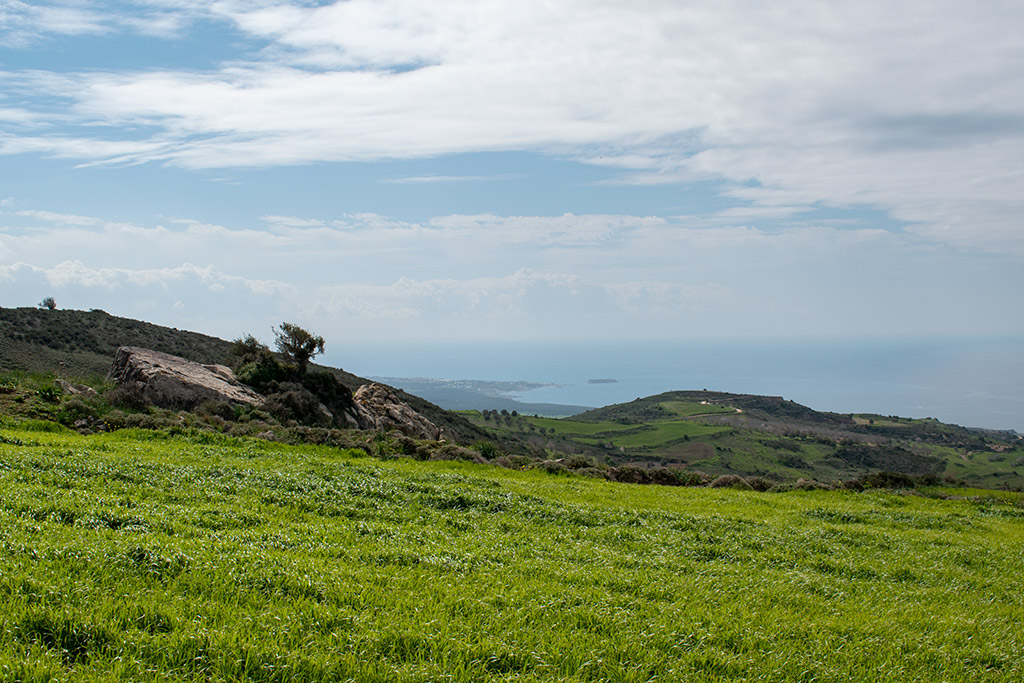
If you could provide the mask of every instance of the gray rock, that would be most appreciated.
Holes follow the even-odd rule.
[[[222,365],[204,365],[165,353],[137,347],[120,347],[107,378],[123,385],[135,385],[143,396],[158,407],[191,410],[208,398],[235,404],[261,405],[263,397],[237,380],[230,369]]]
[[[432,440],[438,440],[444,437],[441,429],[396,396],[392,390],[381,384],[371,383],[362,386],[356,391],[353,398],[359,414],[359,421],[364,428],[385,431],[396,429],[411,437]]]
[[[91,397],[94,397],[98,395],[94,389],[88,386],[82,385],[76,385],[64,379],[57,379],[55,383],[61,387],[63,393],[71,395],[83,395]]]

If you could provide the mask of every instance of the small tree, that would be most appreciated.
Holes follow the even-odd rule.
[[[233,341],[229,352],[233,359],[233,367],[239,380],[259,390],[266,389],[270,383],[282,379],[286,372],[278,362],[269,348],[250,334]]]
[[[307,365],[310,359],[324,352],[325,343],[323,337],[313,335],[299,326],[284,321],[275,331],[275,344],[279,352],[296,363],[300,375],[305,374]]]
[[[55,310],[57,307],[54,297],[45,297],[38,306],[41,308],[45,308],[49,310]]]
[[[243,337],[233,340],[231,348],[229,352],[236,360],[236,365],[240,366],[247,363],[258,363],[272,358],[270,349],[251,334],[249,334]]]

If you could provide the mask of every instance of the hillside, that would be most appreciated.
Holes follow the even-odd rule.
[[[123,395],[114,407],[54,393],[53,378],[57,374],[109,390],[102,380],[119,345],[138,345],[205,363],[226,363],[231,342],[204,335],[113,316],[102,311],[0,309],[0,412],[78,425],[84,417],[88,428],[101,430],[133,427],[216,430],[240,436],[254,436],[272,428],[276,439],[355,446],[393,455],[489,460],[505,466],[532,467],[638,483],[702,484],[726,474],[746,478],[751,485],[764,488],[806,479],[831,485],[864,480],[881,472],[899,473],[903,479],[883,479],[890,486],[944,480],[984,487],[1019,489],[1024,487],[1024,443],[1016,433],[967,429],[934,421],[875,415],[843,415],[819,411],[779,397],[700,391],[674,391],[592,410],[564,419],[527,416],[509,410],[448,412],[418,396],[397,390],[399,396],[433,423],[456,435],[458,443],[475,448],[441,452],[410,440],[310,426],[281,415],[275,423],[269,415],[244,413],[216,407],[185,417],[175,415],[153,416]],[[336,368],[313,366],[352,390],[369,381]]]
[[[967,681],[1016,682],[1024,676],[1019,569],[1024,547],[1024,508],[1019,494],[939,489],[914,497],[886,491],[793,491],[786,493],[634,486],[463,463],[370,459],[360,452],[208,435],[189,437],[134,430],[84,436],[43,423],[12,427],[0,421],[0,600],[0,679],[14,681],[449,681],[465,683],[512,681]]]
[[[68,378],[95,383],[100,382],[108,371],[118,347],[127,345],[147,348],[178,356],[201,363],[228,363],[231,342],[210,336],[115,316],[102,311],[49,310],[33,308],[0,308],[0,372],[54,373]],[[460,440],[468,443],[486,437],[483,433],[459,415],[443,409],[417,396],[395,389],[397,395],[435,424],[457,434]],[[312,364],[311,369],[329,372],[352,391],[371,381],[339,369]]]
[[[760,478],[770,483],[806,478],[822,482],[848,481],[880,472],[897,472],[919,480],[964,481],[976,486],[1019,489],[1024,486],[1024,441],[1015,433],[969,429],[928,419],[921,420],[873,415],[845,415],[821,412],[779,397],[745,395],[703,391],[674,391],[597,409],[564,419],[470,411],[463,415],[500,437],[520,439],[539,447],[577,457],[567,460],[571,467],[583,469],[594,466],[634,467],[633,481],[691,483],[697,473],[708,476],[735,475]]]

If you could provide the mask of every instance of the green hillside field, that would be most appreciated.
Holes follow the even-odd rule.
[[[456,462],[370,459],[359,452],[197,433],[191,436],[132,430],[83,436],[42,420],[0,425],[0,681],[842,681],[1018,681],[1024,679],[1024,594],[1019,588],[1024,549],[1024,500],[1019,493],[937,489],[910,496],[881,490],[763,493],[726,489],[641,486]]]
[[[546,451],[552,459],[580,456],[598,467],[628,465],[644,468],[664,467],[715,477],[722,475],[757,476],[771,482],[791,482],[803,478],[829,483],[846,482],[876,472],[901,472],[910,476],[991,488],[1021,490],[1024,486],[1024,440],[1016,433],[969,429],[932,420],[873,415],[846,415],[819,412],[781,398],[702,391],[675,391],[599,408],[567,419],[470,411],[459,413],[479,428],[488,430],[498,440],[515,439]]]

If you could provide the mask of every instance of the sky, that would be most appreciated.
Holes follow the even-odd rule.
[[[272,326],[289,320],[333,340],[357,337],[363,342],[812,339],[1013,338],[1024,336],[1024,2],[992,0],[817,1],[551,0],[356,0],[333,2],[142,0],[125,2],[0,0],[0,306],[32,306],[52,295],[60,308],[93,309],[229,338],[251,333],[270,343]]]

